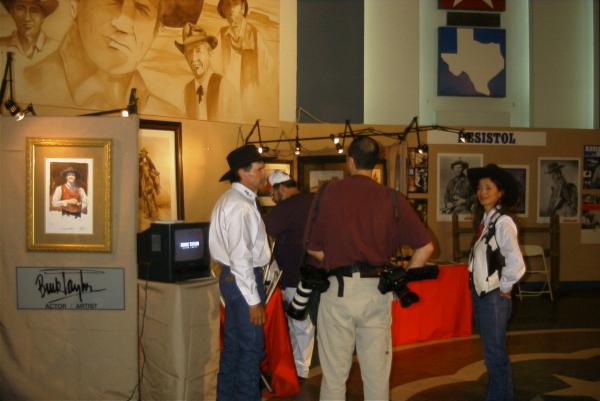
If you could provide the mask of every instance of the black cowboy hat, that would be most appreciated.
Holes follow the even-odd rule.
[[[71,174],[75,175],[76,179],[80,179],[81,175],[79,171],[73,167],[71,166],[61,171],[61,176],[65,178],[69,173],[73,173]]]
[[[459,159],[455,161],[450,165],[451,169],[453,169],[455,165],[459,165],[459,164],[463,166],[463,169],[467,169],[469,168],[469,164],[466,162],[460,159]]]
[[[557,162],[551,162],[546,168],[545,174],[550,174],[554,172],[561,172],[564,165]]]
[[[240,168],[248,166],[254,162],[264,161],[263,157],[259,153],[257,148],[253,145],[245,145],[235,149],[228,154],[227,159],[230,169],[230,170],[221,177],[219,181],[232,180],[235,176],[236,171]]]
[[[472,168],[467,171],[467,174],[470,184],[474,191],[476,191],[479,184],[479,180],[483,178],[488,178],[497,181],[501,184],[503,192],[502,204],[507,207],[516,206],[521,194],[522,189],[521,186],[511,173],[495,164],[489,164],[484,167]]]
[[[45,17],[52,13],[57,9],[58,5],[58,0],[0,0],[0,1],[9,12],[11,7],[18,1],[26,3],[32,3],[38,5],[43,10]]]

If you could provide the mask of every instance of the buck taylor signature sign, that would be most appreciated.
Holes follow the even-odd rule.
[[[72,310],[124,310],[124,268],[54,268],[17,267],[17,309],[49,309]]]

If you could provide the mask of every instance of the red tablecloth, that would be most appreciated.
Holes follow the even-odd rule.
[[[296,372],[286,319],[283,309],[280,289],[276,289],[270,299],[265,308],[266,320],[263,327],[264,337],[264,349],[265,355],[260,366],[262,374],[269,378],[269,382],[274,393],[271,393],[265,390],[262,395],[267,398],[274,397],[285,397],[292,396],[298,393],[300,388]],[[223,308],[221,308],[221,334],[223,330]]]
[[[392,308],[392,345],[397,345],[471,335],[471,315],[472,311],[468,281],[468,270],[466,265],[462,264],[455,265],[440,265],[439,274],[437,280],[427,280],[409,283],[408,287],[420,296],[420,302],[403,309],[398,301],[394,301]]]
[[[409,288],[420,296],[420,301],[407,308],[402,308],[398,301],[394,301],[392,308],[392,343],[396,345],[471,335],[471,304],[468,283],[468,274],[467,265],[440,265],[438,279],[408,283]],[[261,364],[261,371],[270,378],[270,382],[274,393],[262,392],[264,397],[288,397],[299,393],[299,384],[297,378],[280,291],[276,289],[266,307],[266,322],[264,326],[265,340],[265,356]]]

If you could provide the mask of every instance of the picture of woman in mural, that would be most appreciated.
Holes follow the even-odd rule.
[[[68,105],[100,110],[123,108],[128,102],[131,89],[137,88],[138,104],[141,111],[150,113],[159,111],[163,114],[176,115],[180,113],[177,108],[149,91],[137,68],[151,46],[158,29],[160,0],[150,0],[143,2],[128,0],[117,2],[110,0],[69,0],[74,20],[72,26],[67,32],[58,50],[37,64],[25,69],[24,73],[26,81],[36,93],[36,100],[43,103]]]
[[[220,16],[228,21],[228,25],[220,28],[220,43],[223,68],[223,75],[228,78],[240,95],[245,120],[252,120],[260,117],[260,102],[256,101],[265,96],[265,87],[266,81],[265,77],[269,76],[273,62],[260,32],[255,26],[247,21],[249,5],[247,0],[219,0],[217,7]]]
[[[1,0],[2,5],[4,6],[14,20],[16,28],[10,36],[0,37],[0,48],[6,48],[7,51],[17,51],[17,53],[29,59],[37,58],[41,58],[48,54],[58,46],[58,41],[46,35],[42,28],[45,19],[57,9],[58,5],[58,0]]]

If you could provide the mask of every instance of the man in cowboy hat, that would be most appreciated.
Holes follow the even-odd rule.
[[[211,62],[212,51],[216,48],[218,41],[216,37],[207,34],[203,27],[188,23],[183,28],[182,43],[175,41],[175,46],[185,57],[190,67],[194,77],[184,88],[184,98],[186,113],[190,118],[205,120],[241,120],[241,103],[232,86],[222,75],[214,72]]]
[[[58,46],[58,41],[47,36],[41,28],[46,17],[55,11],[58,6],[58,0],[0,0],[15,21],[16,29],[10,36],[0,38],[0,47],[14,48],[29,59],[41,57],[48,54]]]
[[[472,202],[471,199],[472,191],[467,178],[465,171],[469,167],[468,163],[460,159],[458,159],[449,166],[454,174],[454,176],[447,184],[444,196],[444,207],[443,212],[448,214],[459,213],[466,213],[470,211]]]
[[[259,365],[263,355],[263,333],[265,292],[263,284],[262,269],[270,260],[270,251],[264,224],[256,204],[257,191],[265,182],[264,162],[255,145],[245,145],[230,152],[227,157],[229,170],[221,177],[220,181],[230,180],[231,186],[217,201],[212,212],[209,233],[209,246],[211,257],[219,263],[221,267],[219,286],[225,306],[224,315],[223,345],[220,357],[220,364],[217,382],[217,400],[221,401],[238,399],[260,401],[259,383],[260,377]]]
[[[85,190],[77,184],[81,177],[80,171],[71,166],[62,171],[61,174],[65,181],[62,185],[56,187],[52,199],[52,206],[56,208],[61,208],[63,216],[69,216],[77,218],[81,218],[81,213],[87,213],[88,199]]]
[[[562,171],[564,165],[557,162],[551,162],[546,168],[545,174],[550,174],[552,180],[551,187],[551,194],[548,202],[547,213],[546,215],[550,217],[556,213],[560,216],[571,217],[577,215],[577,209],[578,199],[577,188],[575,184],[567,182]]]

